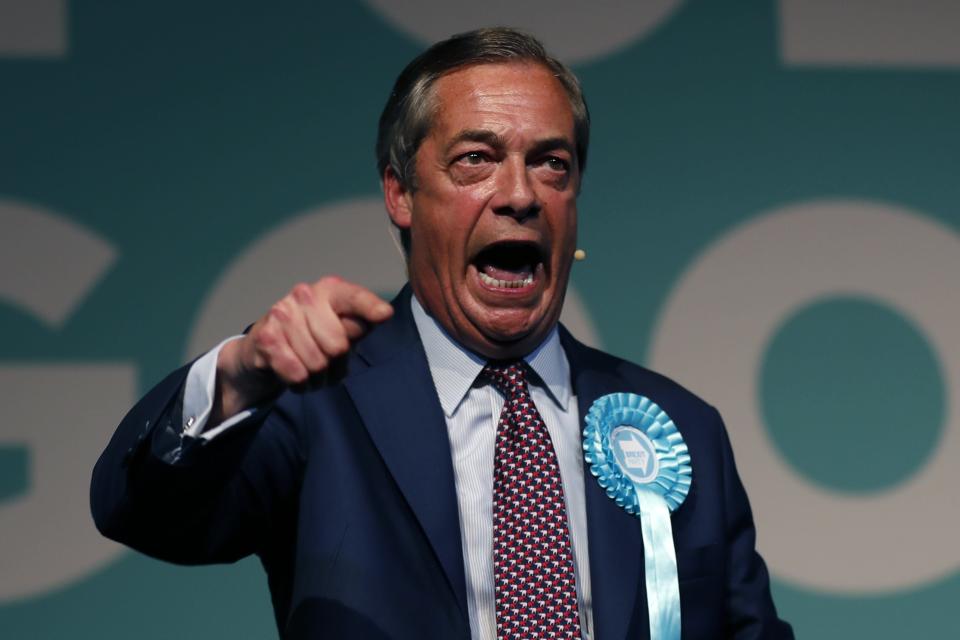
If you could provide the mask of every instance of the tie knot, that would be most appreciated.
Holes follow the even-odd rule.
[[[497,387],[504,396],[511,397],[527,393],[526,386],[526,370],[523,362],[518,361],[513,363],[497,364],[488,363],[483,370],[483,374],[493,385]]]

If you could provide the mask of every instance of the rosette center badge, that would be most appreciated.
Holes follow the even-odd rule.
[[[611,448],[615,459],[625,474],[636,483],[647,484],[656,479],[659,471],[659,460],[653,442],[640,430],[628,425],[622,425],[615,428],[610,434]]]

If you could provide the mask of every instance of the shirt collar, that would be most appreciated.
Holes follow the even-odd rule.
[[[415,296],[411,296],[411,305],[414,321],[426,354],[431,374],[445,415],[449,418],[454,414],[485,365],[486,360],[457,343],[423,308]],[[571,391],[569,364],[559,339],[558,329],[554,327],[545,340],[524,359],[546,388],[551,398],[561,411],[566,411]]]

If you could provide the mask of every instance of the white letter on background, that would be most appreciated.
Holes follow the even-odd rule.
[[[0,602],[37,595],[61,587],[97,569],[123,551],[120,546],[103,538],[95,529],[89,511],[88,489],[93,465],[123,413],[136,397],[136,366],[125,363],[4,363],[0,363],[0,444],[24,446],[29,450],[29,490],[0,503]],[[59,329],[116,258],[114,250],[102,240],[60,216],[10,200],[0,202],[0,300],[23,310],[52,330]]]
[[[960,566],[960,492],[960,403],[956,396],[960,381],[960,239],[953,230],[922,215],[884,203],[834,200],[788,206],[743,224],[708,247],[683,275],[662,310],[651,346],[651,364],[719,404],[731,433],[739,467],[751,498],[765,555],[777,576],[810,588],[849,593],[881,592],[920,585],[953,574]],[[792,469],[773,445],[759,414],[759,370],[766,345],[782,323],[801,308],[824,297],[847,295],[872,298],[895,309],[922,331],[939,359],[947,392],[944,433],[924,467],[888,491],[861,496],[831,492],[811,484]]]

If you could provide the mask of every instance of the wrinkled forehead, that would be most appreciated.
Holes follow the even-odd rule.
[[[530,135],[569,138],[573,143],[574,129],[574,118],[571,100],[563,85],[547,67],[535,62],[520,61],[477,64],[459,68],[445,74],[436,80],[431,88],[431,114],[427,135],[437,134],[443,137],[456,134],[464,129],[505,129],[522,128]]]

